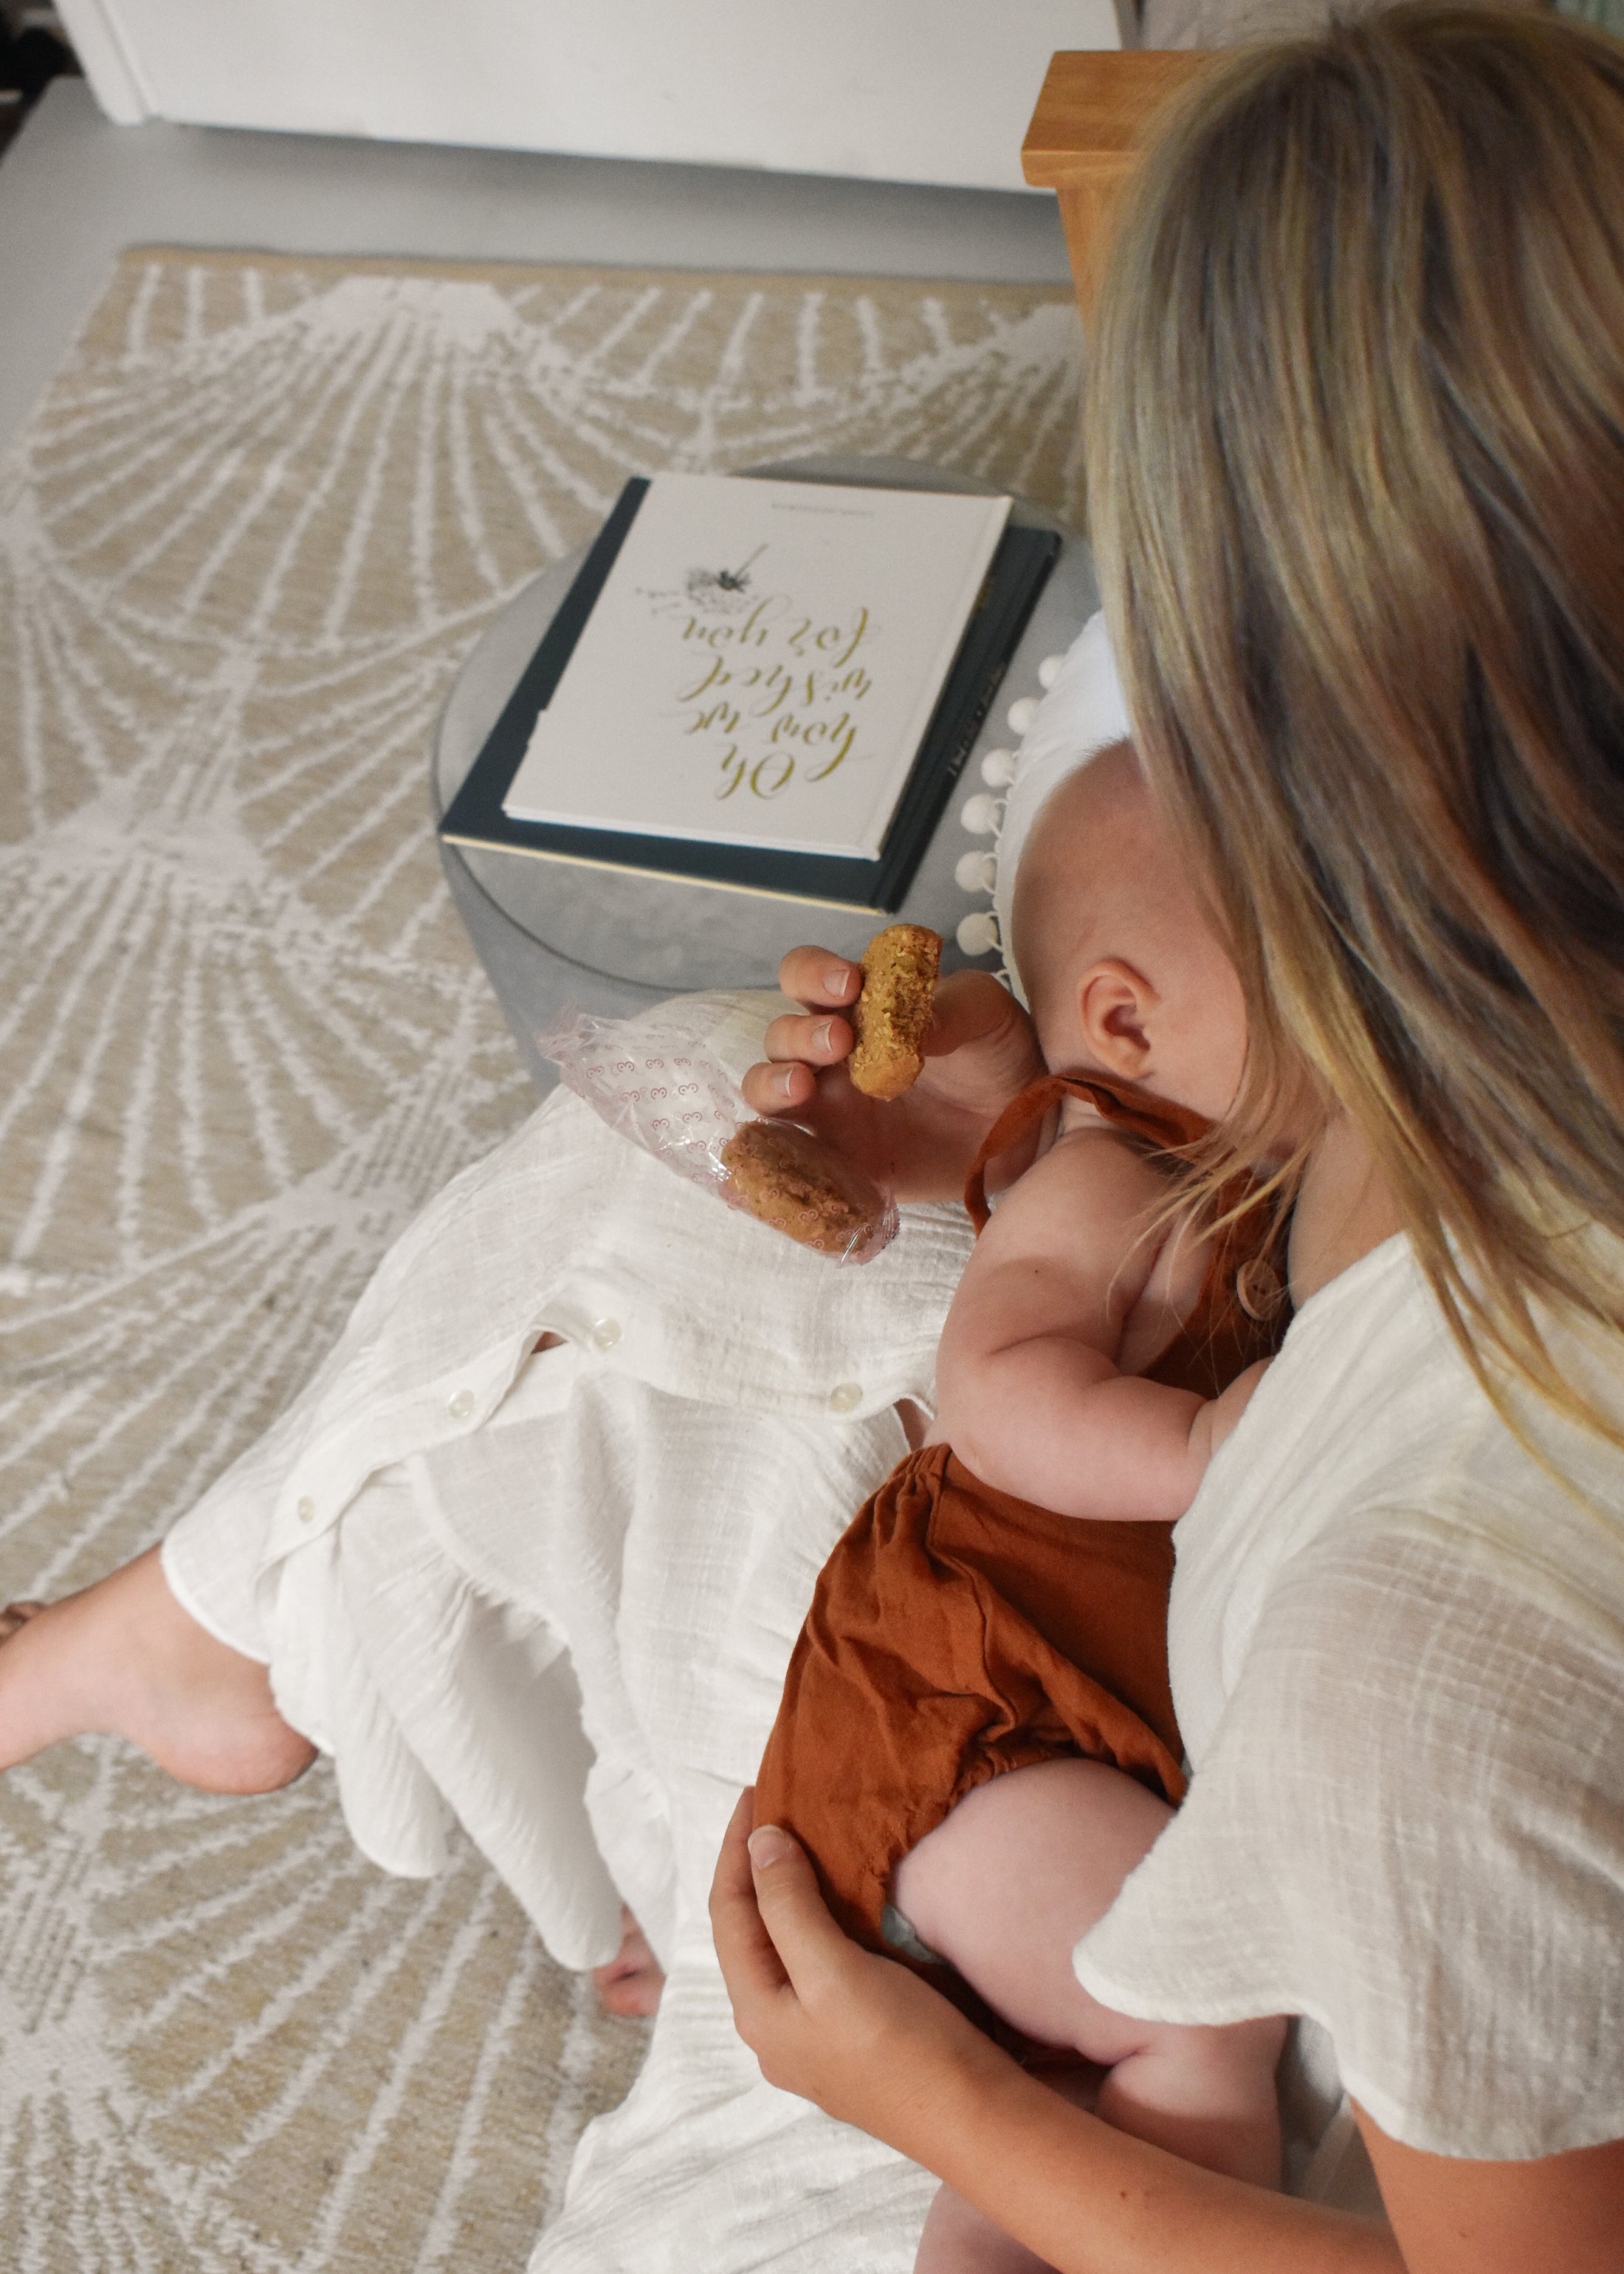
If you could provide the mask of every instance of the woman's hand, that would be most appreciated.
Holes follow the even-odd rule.
[[[905,1200],[958,1200],[983,1136],[1004,1105],[1044,1069],[1030,1020],[1007,990],[986,972],[959,972],[938,983],[933,1022],[925,1042],[926,1065],[912,1088],[894,1102],[874,1101],[854,1089],[844,1065],[855,1041],[846,1011],[861,993],[861,968],[824,949],[802,946],[788,953],[779,968],[779,986],[805,1008],[771,1022],[765,1038],[768,1062],[751,1068],[742,1084],[745,1101],[762,1116],[791,1114],[823,1136],[853,1164]]]
[[[714,1935],[737,2026],[771,2082],[800,2094],[935,2170],[986,2216],[1063,2274],[1614,2274],[1624,2192],[1624,2141],[1526,2164],[1484,2164],[1430,2156],[1388,2141],[1362,2112],[1359,2119],[1396,2230],[1207,2172],[1109,2127],[1018,2068],[951,2007],[905,1969],[861,1950],[842,1934],[823,1904],[806,1855],[787,1834],[767,1826],[748,1845],[753,1794],[747,1788],[734,1811],[718,1863],[710,1905]]]
[[[792,1836],[772,1826],[748,1836],[754,1794],[747,1789],[735,1810],[718,1860],[710,1901],[713,1936],[740,2035],[757,2057],[768,2082],[816,2102],[828,2112],[922,2160],[966,2086],[996,2067],[1013,2071],[1013,2065],[945,2000],[906,1969],[861,1949],[841,1932],[822,1900],[809,1860]]]
[[[1064,2274],[1407,2274],[1386,2230],[1203,2171],[1108,2127],[1017,2067],[947,2002],[904,1968],[860,1949],[841,1932],[823,1902],[808,1858],[787,1833],[764,1826],[749,1847],[753,1793],[746,1789],[730,1821],[710,1901],[714,1939],[738,2029],[771,2082],[815,2101],[829,2114],[863,2128],[942,2176],[988,2218]]]

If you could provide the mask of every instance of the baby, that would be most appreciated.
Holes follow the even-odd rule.
[[[1266,1209],[1227,1193],[1242,1215],[1214,1232],[1177,1207],[1169,1149],[1192,1142],[1233,1098],[1245,1045],[1238,983],[1190,893],[1126,742],[1117,742],[1051,790],[1021,850],[1011,938],[1046,1064],[1075,1071],[1034,1084],[991,1132],[966,1200],[985,1226],[944,1328],[936,1426],[855,1519],[829,1560],[796,1650],[756,1786],[756,1822],[784,1824],[806,1842],[836,1916],[860,1941],[900,1957],[1016,2041],[1107,2070],[1096,2103],[1101,2117],[1193,2160],[1265,2185],[1278,2183],[1280,2145],[1274,2077],[1285,2024],[1273,2020],[1207,2030],[1143,2022],[1106,2010],[1075,1979],[1069,1954],[1155,1838],[1184,1788],[1165,1660],[1172,1528],[1241,1412],[1284,1324]],[[974,2215],[944,2196],[925,2230],[921,2269],[993,2263],[976,2245]],[[1055,1137],[987,1219],[979,1192],[985,1163],[1019,1144],[1059,1104]]]

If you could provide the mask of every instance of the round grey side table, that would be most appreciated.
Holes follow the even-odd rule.
[[[440,842],[448,886],[539,1092],[549,1090],[557,1076],[535,1041],[568,1007],[607,1016],[629,1016],[673,994],[712,988],[775,986],[778,961],[788,947],[810,939],[853,956],[887,918],[878,915]],[[1066,538],[971,755],[896,919],[928,924],[945,937],[944,968],[996,965],[996,955],[966,956],[955,939],[961,918],[989,905],[985,892],[955,877],[966,853],[991,848],[991,834],[966,832],[964,809],[984,787],[981,760],[1018,740],[1007,719],[1011,704],[1040,692],[1039,663],[1065,649],[1098,604],[1091,552],[1051,515],[1019,501],[1012,511],[1019,523],[1060,530]],[[436,734],[430,778],[436,817],[445,812],[584,559],[585,546],[536,576],[492,623],[463,665],[447,698]],[[771,478],[989,494],[995,486],[900,458],[808,457],[747,470]]]

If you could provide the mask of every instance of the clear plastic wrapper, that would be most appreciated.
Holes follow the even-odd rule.
[[[558,1065],[564,1084],[615,1131],[676,1173],[838,1264],[868,1262],[888,1245],[898,1227],[895,1201],[809,1131],[785,1119],[756,1120],[728,1072],[673,1019],[650,1016],[620,1022],[575,1013],[537,1039],[541,1052]]]

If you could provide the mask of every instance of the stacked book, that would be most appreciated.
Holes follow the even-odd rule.
[[[1062,542],[1054,532],[1012,524],[1010,499],[752,478],[669,474],[629,481],[440,825],[452,841],[718,885],[891,911],[900,904]]]

